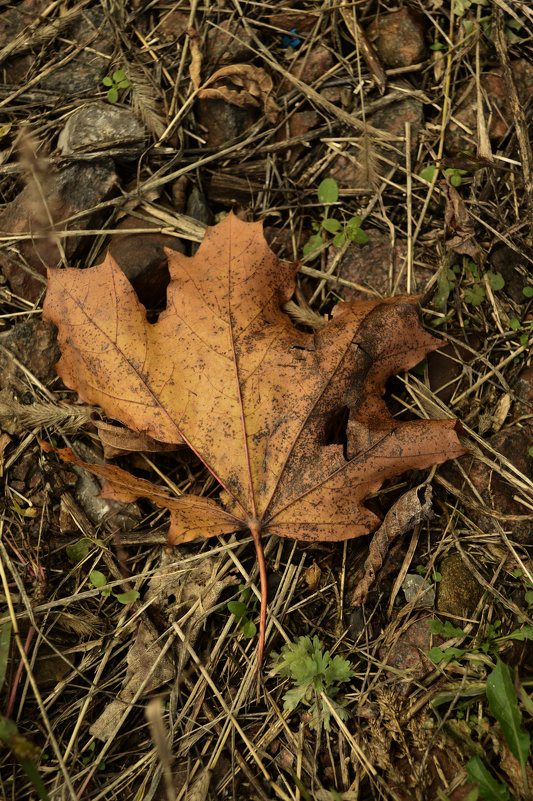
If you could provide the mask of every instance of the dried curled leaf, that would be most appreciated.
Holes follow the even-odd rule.
[[[272,124],[276,123],[279,115],[280,109],[272,97],[273,83],[272,79],[262,68],[247,64],[236,64],[220,68],[205,82],[199,93],[199,98],[210,98],[222,100],[228,103],[244,108],[248,107],[257,108],[263,107],[265,115]]]

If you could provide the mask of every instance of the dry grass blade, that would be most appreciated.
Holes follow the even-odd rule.
[[[128,78],[130,82],[131,99],[133,108],[148,129],[158,141],[161,137],[167,125],[161,115],[161,106],[160,91],[152,78],[145,69],[138,65],[129,63],[128,68]]]

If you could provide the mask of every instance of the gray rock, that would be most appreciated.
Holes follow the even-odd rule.
[[[101,80],[109,70],[109,60],[105,55],[111,55],[114,48],[113,33],[110,23],[103,10],[98,8],[90,9],[85,8],[67,30],[68,38],[79,47],[79,52],[67,63],[45,74],[39,83],[40,87],[64,96],[71,96],[86,92],[96,93],[103,90]],[[67,53],[67,47],[60,47],[57,51],[58,59],[62,59]]]
[[[64,230],[96,228],[102,218],[102,213],[98,208],[99,204],[117,192],[118,180],[112,159],[108,158],[86,163],[75,163],[58,173],[49,172],[41,177],[39,187],[31,180],[14,200],[7,205],[0,215],[0,230],[7,243],[0,251],[0,266],[14,293],[34,302],[44,290],[46,282],[44,278],[47,266],[54,267],[61,261],[61,253],[58,247],[58,236],[67,259],[77,257],[84,246],[88,247],[90,243],[86,237],[61,235]],[[8,242],[10,234],[27,234],[27,238]],[[50,236],[50,216],[54,224],[56,236]],[[81,212],[85,214],[71,222],[65,222]],[[46,208],[41,198],[46,197]]]
[[[142,148],[145,136],[145,130],[130,110],[116,107],[107,103],[93,103],[77,110],[69,117],[58,138],[58,148],[64,155],[81,150],[91,150],[93,145],[99,150],[111,146],[138,146]]]
[[[417,598],[414,604],[415,607],[433,607],[435,603],[435,591],[433,586],[422,576],[418,574],[407,574],[402,584],[402,589],[405,595],[407,604]]]

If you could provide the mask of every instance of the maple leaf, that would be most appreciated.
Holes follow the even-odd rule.
[[[330,321],[317,333],[299,332],[281,308],[293,295],[298,264],[280,262],[264,241],[260,223],[244,223],[232,214],[208,230],[198,251],[192,258],[167,250],[171,279],[167,293],[167,307],[154,325],[147,321],[145,310],[122,271],[109,255],[102,264],[86,270],[51,269],[43,316],[57,325],[62,356],[56,367],[65,384],[76,390],[83,401],[101,406],[108,415],[136,431],[166,443],[186,442],[221,484],[220,502],[197,496],[169,497],[159,488],[112,465],[89,467],[112,483],[106,488],[125,500],[144,496],[171,510],[170,544],[246,530],[252,534],[259,559],[262,597],[258,661],[262,654],[266,613],[266,570],[260,542],[261,532],[308,541],[339,541],[371,533],[381,520],[363,504],[365,497],[379,489],[385,480],[412,468],[421,469],[462,454],[454,420],[398,421],[392,417],[382,397],[388,377],[413,367],[441,343],[421,329],[414,296],[337,304]]]

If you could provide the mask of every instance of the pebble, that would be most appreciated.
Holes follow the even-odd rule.
[[[389,68],[398,68],[411,66],[425,60],[427,53],[425,38],[425,20],[422,14],[411,8],[405,7],[393,13],[377,16],[367,29],[368,38],[373,44],[381,61]]]
[[[332,54],[329,49],[321,45],[319,45],[310,52],[296,59],[289,71],[294,76],[306,84],[312,84],[325,74],[334,64],[334,59]]]
[[[414,607],[433,607],[435,603],[435,591],[434,586],[421,575],[407,573],[402,584],[402,588],[407,604],[414,600]]]
[[[221,147],[242,134],[257,121],[261,112],[257,109],[245,108],[214,98],[198,98],[196,105],[196,111],[198,122],[205,132],[208,147]]]
[[[88,105],[78,109],[70,116],[59,135],[58,142],[58,149],[64,154],[69,154],[82,149],[86,151],[93,149],[100,150],[107,147],[114,146],[129,148],[136,147],[141,151],[145,137],[145,129],[137,120],[131,110],[117,107],[108,103],[101,102]]]
[[[438,585],[437,602],[437,610],[448,614],[458,619],[471,617],[483,593],[483,588],[472,574],[463,561],[460,554],[456,553],[445,558],[441,563],[439,568],[442,578]]]
[[[251,49],[246,45],[252,45],[252,35],[240,23],[233,20],[223,20],[219,26],[210,28],[207,35],[207,44],[206,49],[208,62],[218,67],[229,64],[243,62],[248,62],[253,55]]]
[[[103,90],[101,79],[107,74],[109,67],[109,60],[106,56],[111,55],[114,48],[114,36],[109,19],[101,8],[86,8],[66,31],[69,41],[69,49],[73,43],[79,48],[79,53],[66,64],[45,74],[39,82],[39,87],[66,96],[78,95],[85,92],[94,94]],[[66,55],[67,45],[57,51],[58,60]]]
[[[28,233],[32,235],[28,239],[0,249],[0,266],[13,292],[26,300],[36,301],[45,288],[46,266],[55,267],[61,262],[61,254],[55,239],[47,235],[39,235],[48,228],[47,212],[39,201],[41,191],[30,181],[13,201],[7,205],[0,215],[0,229],[6,239],[12,234]],[[111,159],[102,159],[97,161],[74,163],[57,173],[50,173],[42,177],[41,188],[47,199],[48,210],[61,231],[64,227],[80,230],[96,227],[100,220],[100,212],[88,211],[95,208],[103,201],[111,197],[117,190],[118,179]],[[70,236],[60,239],[67,260],[78,256],[80,251],[89,244],[87,237]],[[63,221],[79,213],[86,212],[83,216],[65,227]],[[29,270],[24,268],[24,263],[28,266]]]

